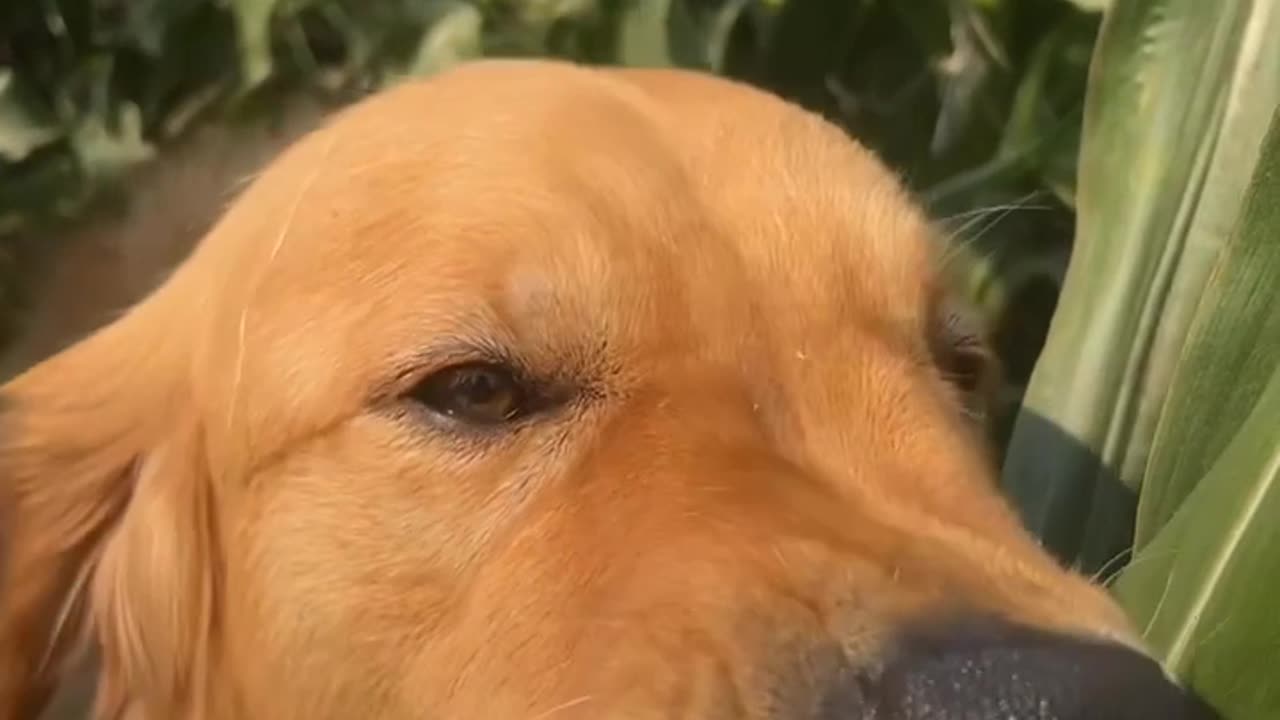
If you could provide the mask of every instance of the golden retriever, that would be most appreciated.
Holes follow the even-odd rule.
[[[607,70],[551,61],[480,61],[383,92],[339,112],[269,163],[160,288],[97,332],[20,374],[0,390],[0,491],[4,548],[0,602],[0,719],[35,718],[86,636],[101,659],[95,716],[123,720],[531,720],[579,718],[737,720],[1200,718],[1209,715],[1147,659],[1122,613],[1102,589],[1057,565],[1025,531],[997,491],[977,423],[993,364],[944,283],[931,226],[880,162],[825,121],[762,91],[707,75],[675,70]]]

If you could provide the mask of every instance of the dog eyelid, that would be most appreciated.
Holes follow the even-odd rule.
[[[943,296],[934,302],[930,315],[929,339],[934,361],[947,378],[967,394],[978,392],[987,378],[993,359],[984,334],[981,321],[976,315],[976,311],[951,296]]]
[[[448,366],[428,374],[405,393],[404,397],[443,417],[472,426],[495,426],[509,423],[529,414],[538,404],[538,394],[534,385],[514,369],[504,364],[486,361],[471,361]]]

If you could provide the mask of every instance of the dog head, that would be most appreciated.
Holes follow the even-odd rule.
[[[881,164],[827,123],[758,90],[677,71],[604,71],[548,62],[489,61],[395,88],[344,111],[272,162],[164,285],[114,323],[4,386],[0,472],[5,550],[0,618],[0,718],[24,717],[43,701],[76,637],[89,634],[102,654],[98,713],[107,718],[822,718],[1171,717],[1184,698],[1138,650],[1122,614],[1100,589],[1057,566],[1022,528],[999,494],[974,420],[993,369],[978,336],[961,321],[942,282],[930,226]],[[1146,715],[1113,714],[1137,701]]]

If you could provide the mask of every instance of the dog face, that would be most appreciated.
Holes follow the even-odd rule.
[[[1101,685],[1079,663],[1094,657],[1120,695],[1146,696],[1148,710],[1181,697],[1135,650],[1123,616],[1101,591],[1052,563],[1000,499],[972,417],[991,372],[978,340],[957,318],[941,282],[929,226],[874,157],[819,119],[748,87],[677,71],[596,71],[556,63],[485,61],[389,91],[350,108],[285,152],[248,189],[167,283],[113,324],[6,385],[0,473],[7,547],[0,621],[0,718],[27,717],[43,700],[77,634],[92,633],[103,656],[98,712],[108,718],[877,718],[994,717],[1022,697],[1034,707]],[[956,684],[945,715],[929,709],[930,687]],[[1099,717],[1059,705],[1053,718]],[[1019,686],[1018,669],[1042,674]]]

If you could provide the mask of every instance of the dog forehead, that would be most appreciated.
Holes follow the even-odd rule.
[[[554,62],[486,61],[395,88],[349,109],[276,161],[234,208],[210,244],[232,245],[237,274],[288,288],[311,280],[327,287],[387,278],[427,284],[454,270],[520,255],[557,266],[588,282],[604,264],[622,264],[637,282],[678,282],[671,268],[715,265],[718,270],[693,277],[700,287],[742,270],[779,292],[799,289],[811,295],[815,281],[828,294],[873,296],[880,286],[900,306],[903,293],[928,273],[927,229],[892,177],[869,153],[814,116],[754,89],[694,73],[591,70]],[[875,284],[850,282],[850,273],[883,277]],[[667,277],[646,277],[644,267]]]
[[[408,221],[418,230],[439,220],[437,213],[501,214],[503,205],[542,196],[544,210],[564,202],[601,215],[661,216],[664,210],[699,211],[723,221],[752,218],[759,223],[825,224],[852,249],[882,250],[854,240],[847,231],[917,220],[891,174],[868,152],[823,120],[777,98],[740,84],[692,72],[613,71],[542,61],[487,61],[468,64],[428,80],[405,83],[347,109],[271,165],[253,190],[260,200],[251,214],[270,227],[265,234],[328,240],[329,249],[367,257],[383,248],[398,254],[399,245],[370,238],[355,243],[347,236],[385,220]],[[742,244],[774,244],[777,240],[759,226],[732,239]],[[264,254],[268,244],[251,237],[238,241]],[[302,234],[287,231],[306,220],[317,226]],[[915,251],[909,244],[882,256],[906,256]]]
[[[296,264],[308,275],[341,270],[341,260],[360,268],[389,263],[410,271],[409,263],[447,262],[450,253],[495,250],[493,239],[514,247],[541,243],[554,250],[554,233],[571,231],[576,220],[617,226],[628,212],[640,224],[663,213],[661,195],[675,195],[683,170],[666,137],[614,87],[587,70],[551,63],[487,61],[428,80],[402,84],[337,113],[322,129],[309,135],[270,165],[231,209],[223,225],[205,244],[222,247],[243,268]],[[596,232],[602,240],[618,234]]]
[[[913,322],[925,266],[923,224],[890,176],[869,154],[817,119],[766,95],[717,80],[674,74],[655,82],[640,74],[623,83],[603,73],[558,65],[495,62],[389,91],[347,111],[280,157],[236,203],[190,265],[207,278],[218,316],[206,342],[205,375],[225,375],[225,403],[259,405],[238,414],[283,428],[268,412],[289,406],[306,425],[327,421],[309,416],[307,395],[323,395],[326,413],[352,412],[378,383],[435,337],[505,329],[504,341],[537,348],[573,339],[641,344],[690,343],[702,335],[725,335],[746,322],[793,323],[799,332],[825,332],[846,316],[860,314]]]

